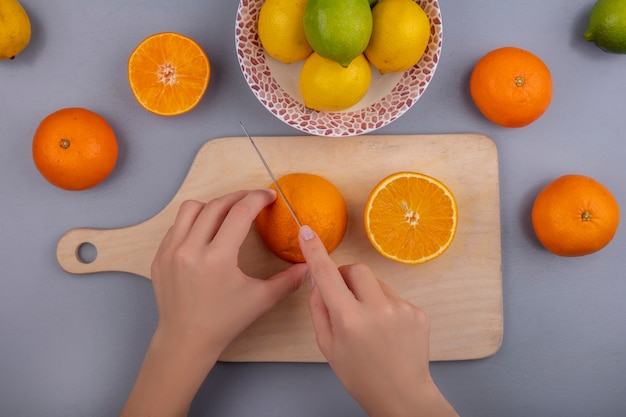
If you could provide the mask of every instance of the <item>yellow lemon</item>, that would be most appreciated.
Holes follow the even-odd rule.
[[[286,64],[302,60],[308,57],[313,51],[306,38],[304,30],[304,12],[307,0],[266,0],[263,4],[260,11],[258,23],[258,34],[262,45],[267,54],[276,59]]]
[[[15,0],[0,0],[0,60],[7,59],[13,59],[28,45],[31,35],[31,26],[29,18],[26,12],[20,3]]]
[[[300,73],[299,86],[306,108],[322,111],[336,111],[346,109],[358,103],[367,93],[371,80],[371,67],[363,54],[359,55],[346,67],[342,67],[339,63],[325,58],[314,52],[305,62]]]
[[[373,7],[373,28],[370,42],[365,51],[365,55],[372,65],[378,69],[382,74],[389,72],[402,72],[412,67],[420,60],[426,49],[430,36],[430,22],[424,10],[412,0],[381,0]]]

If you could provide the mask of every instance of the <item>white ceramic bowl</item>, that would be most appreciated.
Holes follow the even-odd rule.
[[[442,20],[437,0],[414,0],[424,9],[431,23],[431,37],[423,57],[413,68],[401,73],[389,73],[382,75],[372,66],[372,81],[367,94],[361,101],[351,108],[337,112],[324,112],[307,109],[300,94],[298,84],[300,70],[304,61],[287,65],[276,60],[265,53],[260,43],[257,32],[257,23],[260,10],[264,0],[240,0],[236,20],[236,50],[239,63],[245,79],[258,100],[274,115],[287,124],[306,133],[321,136],[337,137],[358,135],[374,131],[391,123],[411,108],[424,92],[429,84],[434,74],[440,57],[442,42]]]

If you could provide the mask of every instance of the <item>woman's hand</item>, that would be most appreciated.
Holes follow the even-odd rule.
[[[182,204],[173,225],[162,240],[151,267],[151,276],[159,314],[159,321],[138,376],[121,416],[186,416],[192,400],[204,379],[228,344],[260,316],[300,286],[305,278],[306,264],[294,265],[264,281],[244,274],[238,267],[239,250],[257,214],[276,198],[276,194],[268,189],[232,193],[206,203],[187,201]]]
[[[426,315],[423,311],[400,298],[389,286],[375,277],[369,268],[363,265],[335,266],[318,237],[307,225],[300,231],[300,244],[314,284],[309,305],[319,347],[339,379],[349,392],[371,417],[458,416],[454,410],[440,393],[430,376],[429,367],[429,323]]]
[[[295,265],[265,281],[245,275],[238,267],[239,250],[255,218],[263,208],[274,201],[276,194],[268,190],[234,192],[204,204],[196,201],[187,201],[182,204],[174,224],[167,233],[158,250],[151,268],[152,280],[159,313],[159,322],[157,330],[169,339],[192,346],[196,346],[207,353],[219,355],[226,346],[255,320],[300,286],[304,279],[306,265]]]

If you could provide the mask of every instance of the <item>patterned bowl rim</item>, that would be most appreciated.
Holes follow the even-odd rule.
[[[302,102],[294,98],[285,91],[271,73],[264,50],[261,46],[257,32],[258,15],[264,0],[240,0],[237,12],[235,31],[236,50],[239,64],[245,80],[255,96],[264,106],[269,111],[284,123],[305,133],[320,136],[336,137],[361,135],[381,128],[391,123],[408,111],[424,93],[434,74],[440,57],[442,44],[442,21],[438,0],[415,0],[423,9],[429,17],[431,24],[431,36],[424,55],[416,65],[402,74],[399,80],[387,94],[373,104],[358,109],[339,112],[324,112],[307,109]]]

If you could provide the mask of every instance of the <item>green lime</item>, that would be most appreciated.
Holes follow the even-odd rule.
[[[605,52],[626,54],[626,0],[598,0],[591,9],[587,28],[584,34],[584,39],[593,42]]]
[[[369,0],[308,0],[304,14],[304,28],[306,37],[313,50],[321,56],[336,62],[345,67],[364,51],[369,42],[372,31],[373,21]]]

